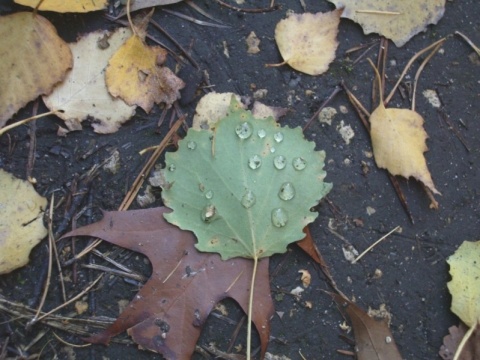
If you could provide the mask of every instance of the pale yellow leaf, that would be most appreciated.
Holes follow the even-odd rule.
[[[64,112],[57,115],[66,121],[67,127],[71,130],[81,130],[81,122],[89,117],[95,119],[92,125],[97,133],[111,133],[117,131],[121,124],[125,122],[135,114],[135,107],[127,105],[123,100],[112,97],[108,92],[105,81],[105,69],[110,58],[131,35],[131,31],[126,28],[119,28],[113,33],[98,31],[88,34],[75,43],[69,45],[74,56],[74,66],[63,83],[56,87],[50,95],[44,97],[44,102],[50,110],[60,110]]]
[[[424,31],[429,24],[436,24],[442,17],[444,13],[445,0],[328,0],[335,4],[337,8],[345,8],[341,17],[350,19],[361,25],[365,34],[377,33],[390,39],[399,47],[403,46],[412,37],[422,31]]]
[[[100,10],[105,9],[108,3],[108,0],[44,0],[40,6],[38,10],[45,11],[52,11],[62,13],[72,12],[77,13],[82,13]],[[13,0],[18,4],[19,4],[35,8],[39,2],[39,0]]]
[[[169,69],[161,65],[165,60],[166,52],[163,48],[156,46],[148,46],[141,37],[137,35],[133,35],[113,56],[110,60],[106,72],[106,80],[109,91],[113,96],[122,98],[127,104],[140,106],[148,113],[155,103],[164,103],[168,106],[171,106],[173,102],[180,98],[180,94],[179,90],[185,86],[184,82],[180,79]]]
[[[67,44],[58,36],[56,30],[50,22],[41,16],[26,12],[21,12],[1,17],[0,18],[0,127],[4,126],[7,121],[22,107],[42,94],[47,94],[51,92],[54,85],[63,79],[67,71],[72,65],[72,56]]]
[[[466,324],[470,327],[474,326],[480,319],[480,241],[472,242],[464,241],[454,254],[449,257],[447,261],[450,266],[450,273],[452,277],[451,281],[447,283],[448,288],[452,296],[452,301],[451,310]]]
[[[31,249],[41,241],[47,234],[47,230],[44,226],[42,216],[47,204],[47,199],[37,194],[31,183],[16,178],[12,175],[0,169],[0,274],[6,274],[28,263],[29,256]]]
[[[232,96],[235,95],[237,102],[245,109],[245,105],[241,102],[240,96],[230,92],[224,93],[220,93],[210,92],[201,98],[197,105],[193,119],[192,128],[196,130],[214,130],[217,121],[227,116]]]
[[[425,184],[433,193],[440,194],[435,187],[425,159],[424,154],[428,149],[426,145],[426,140],[428,136],[423,127],[424,120],[419,114],[414,111],[407,109],[394,109],[392,108],[386,109],[382,103],[370,116],[370,120],[371,130],[370,131],[374,156],[378,167],[386,169],[393,175],[400,175],[406,178],[413,177]]]
[[[312,13],[294,14],[280,21],[275,28],[275,39],[282,57],[286,63],[296,70],[311,75],[318,75],[327,71],[330,63],[334,60],[338,43],[336,39],[340,20],[341,10],[336,10],[331,12],[311,14]]]

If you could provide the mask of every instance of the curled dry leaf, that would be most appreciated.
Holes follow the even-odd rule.
[[[145,43],[146,27],[149,21],[143,21],[141,25],[135,30],[138,32],[127,40],[110,59],[106,72],[106,80],[109,92],[113,96],[122,98],[128,105],[137,105],[144,109],[147,113],[151,110],[154,104],[165,103],[168,107],[175,101],[180,98],[180,90],[185,86],[184,82],[180,79],[168,68],[162,65],[165,61],[167,53],[164,49],[158,46],[149,46]]]
[[[69,44],[75,60],[74,67],[68,74],[64,82],[55,88],[51,94],[44,97],[44,102],[50,110],[63,110],[57,115],[64,120],[69,130],[80,130],[82,121],[90,117],[96,120],[92,125],[97,133],[112,133],[118,130],[121,124],[130,119],[135,113],[135,107],[127,105],[124,101],[112,97],[108,92],[105,81],[104,72],[110,58],[131,35],[131,31],[126,28],[120,28],[112,33],[98,31],[88,34],[75,43]]]
[[[41,16],[26,12],[20,12],[11,15],[0,17],[0,89],[0,127],[4,126],[7,121],[21,108],[40,95],[50,93],[55,85],[63,79],[68,69],[72,67],[72,55],[68,46],[57,34],[56,30],[50,22]]]
[[[243,310],[247,311],[253,263],[246,259],[237,258],[222,262],[220,255],[200,252],[195,249],[195,238],[191,232],[181,230],[165,221],[163,215],[169,211],[166,207],[153,209],[118,212],[107,212],[101,221],[78,229],[64,236],[88,235],[98,237],[109,242],[144,254],[151,260],[153,270],[150,278],[115,322],[104,331],[89,338],[89,342],[107,344],[113,336],[127,330],[135,342],[144,348],[161,353],[167,359],[187,360],[191,358],[204,323],[217,302],[228,297],[236,300]],[[270,328],[269,322],[274,310],[270,292],[268,266],[269,262],[268,258],[259,262],[257,276],[258,285],[254,292],[255,304],[253,311],[253,321],[260,335],[262,354],[266,352]]]
[[[422,31],[424,31],[429,24],[436,24],[442,17],[444,13],[445,0],[403,0],[399,1],[371,0],[328,0],[335,4],[337,8],[344,8],[342,17],[351,19],[362,26],[365,34],[377,33],[390,39],[399,47],[402,46],[415,35]]]
[[[67,0],[69,1],[61,0],[43,0],[38,10],[45,11],[52,11],[62,13],[66,13],[70,12],[75,13],[83,13],[105,9],[108,3],[108,0]],[[34,8],[39,4],[39,0],[14,0],[15,3],[27,6]]]
[[[331,12],[311,14],[312,13],[298,14],[294,14],[283,20],[278,23],[275,29],[275,39],[282,57],[286,63],[296,70],[311,75],[319,75],[327,71],[330,63],[334,60],[338,43],[336,39],[338,31],[338,27],[342,10],[336,10]]]
[[[44,226],[42,216],[47,204],[47,200],[43,197],[37,194],[33,187],[29,182],[18,179],[1,169],[0,171],[0,274],[6,274],[28,263],[28,260],[31,249],[41,241],[47,234],[47,230]]]

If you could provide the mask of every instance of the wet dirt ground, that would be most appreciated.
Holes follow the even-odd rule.
[[[460,322],[449,310],[451,300],[446,284],[450,280],[446,260],[464,240],[478,240],[480,227],[480,154],[478,144],[480,137],[480,64],[471,47],[453,33],[459,30],[480,45],[480,2],[476,0],[447,1],[444,16],[437,25],[418,35],[400,49],[390,43],[386,68],[386,88],[390,89],[413,54],[443,37],[448,37],[440,53],[434,56],[421,74],[416,97],[416,109],[425,119],[425,128],[429,136],[426,157],[433,179],[442,196],[438,196],[439,210],[433,210],[422,186],[415,180],[398,179],[414,221],[410,220],[400,203],[386,173],[375,166],[369,136],[343,91],[329,105],[339,111],[330,126],[315,120],[304,134],[326,152],[327,180],[335,185],[327,198],[316,208],[320,215],[310,227],[314,239],[340,289],[362,307],[378,309],[383,303],[391,316],[391,330],[404,359],[435,359],[449,327]],[[370,110],[373,73],[365,58],[377,59],[378,45],[357,63],[352,63],[361,51],[347,56],[346,50],[378,39],[377,35],[365,36],[358,25],[346,19],[341,20],[337,56],[325,75],[314,77],[302,74],[288,67],[265,68],[265,64],[282,62],[274,38],[274,27],[289,11],[303,12],[300,1],[278,0],[279,10],[262,13],[243,13],[224,7],[213,1],[200,0],[197,5],[231,27],[222,29],[199,25],[158,9],[152,17],[180,43],[208,76],[215,92],[233,92],[251,98],[257,89],[267,89],[263,103],[291,109],[281,122],[292,127],[303,126],[342,79],[366,107]],[[155,108],[149,115],[140,111],[114,135],[97,135],[86,122],[83,131],[69,133],[65,138],[56,135],[60,119],[50,117],[36,121],[36,145],[33,175],[37,179],[36,191],[49,198],[54,191],[57,198],[68,197],[78,176],[108,157],[113,148],[119,150],[121,167],[116,175],[101,170],[78,207],[85,210],[75,221],[80,225],[100,219],[102,209],[115,211],[146,160],[137,153],[142,149],[159,143],[168,130],[168,118],[159,130],[156,125],[162,110]],[[353,350],[339,335],[348,335],[339,326],[344,320],[329,296],[323,291],[330,290],[321,272],[309,257],[293,244],[287,253],[273,256],[271,262],[271,282],[276,313],[272,320],[271,340],[268,352],[294,359],[341,359],[337,349]],[[39,279],[44,276],[47,253],[45,241],[32,252],[30,265],[0,278],[0,294],[7,298],[33,307],[38,304]],[[40,331],[49,330],[28,352],[46,359],[72,359],[71,355],[46,326],[40,324],[26,332],[23,324],[4,312],[0,317],[0,338],[10,337],[8,356],[15,357],[14,347],[28,344]],[[0,137],[0,167],[20,178],[25,178],[30,144],[29,126],[21,126]],[[220,350],[227,351],[235,329],[243,314],[233,301],[226,301],[225,317],[211,316],[205,326],[198,346],[213,344]],[[97,292],[86,315],[118,316],[118,300],[133,298],[139,285],[127,283],[120,278],[110,277]],[[112,29],[117,25],[105,19],[101,13],[85,15],[45,13],[65,40],[73,41],[80,35],[99,28]],[[160,355],[137,349],[136,344],[114,344],[72,349],[77,359],[162,359]],[[397,225],[403,230],[392,235],[354,265],[346,260],[342,249],[347,243],[362,251]],[[77,264],[77,283],[67,282],[67,294],[77,294],[95,274]],[[147,276],[150,271],[149,261],[133,253],[123,264]],[[299,299],[287,294],[300,284],[300,269],[307,269],[312,275],[312,282]],[[248,54],[245,40],[252,30],[261,41],[259,54]],[[181,69],[180,76],[196,90],[197,69],[190,65]],[[329,2],[306,0],[307,12],[333,10]],[[165,8],[208,21],[186,4],[180,3]],[[422,94],[427,89],[436,90],[442,103],[441,109],[435,109]],[[62,303],[56,281],[47,299],[46,310]],[[190,124],[199,95],[180,105]],[[355,135],[348,145],[337,129],[342,124],[351,126]],[[389,106],[409,108],[411,102],[397,94]],[[0,8],[2,15],[22,8],[4,0]],[[150,34],[179,52],[176,46],[152,27]],[[55,227],[61,223],[66,207],[64,202],[56,211]],[[81,343],[79,337],[59,331],[60,336],[71,343]],[[242,7],[268,7],[268,2],[248,1]],[[15,117],[19,119],[32,115],[30,104]],[[245,344],[245,325],[233,345]],[[412,82],[422,56],[406,80]],[[91,256],[81,262],[105,263]],[[460,133],[469,149],[462,144],[452,128]],[[100,251],[111,251],[112,245],[101,244]],[[73,282],[71,265],[64,270]],[[440,111],[448,117],[451,125],[443,121]],[[176,62],[170,57],[168,64],[173,69]],[[86,241],[76,243],[80,249]],[[71,306],[63,314],[74,311]],[[152,206],[161,206],[158,199]],[[40,103],[39,112],[46,110]],[[204,358],[199,352],[195,359]]]

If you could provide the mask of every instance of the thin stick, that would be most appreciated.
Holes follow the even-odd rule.
[[[215,0],[216,2],[222,6],[226,7],[239,12],[252,13],[261,13],[273,11],[278,9],[279,7],[278,5],[274,5],[274,1],[272,0],[269,8],[241,8],[230,5],[220,0]]]
[[[421,73],[426,65],[430,60],[436,53],[440,48],[442,44],[438,44],[432,51],[424,60],[418,69],[415,76],[414,81],[413,91],[412,98],[412,108],[411,106],[412,111],[415,111],[415,101],[417,84]]]
[[[362,257],[372,249],[379,243],[385,239],[389,236],[394,232],[401,228],[399,227],[401,226],[397,226],[388,233],[379,239],[374,243],[371,245],[364,251],[353,261],[352,260],[352,264],[354,264],[359,261]]]
[[[370,10],[357,10],[354,12],[359,13],[369,14],[380,15],[400,15],[403,13],[397,12],[388,11]]]
[[[127,18],[132,31],[135,36],[138,36],[137,32],[132,20],[130,10],[131,0],[127,0]]]
[[[305,132],[305,131],[311,124],[321,111],[329,102],[333,100],[333,99],[342,89],[343,88],[339,85],[337,85],[334,89],[333,91],[327,99],[322,103],[320,107],[309,120],[303,128],[302,131]]]
[[[480,48],[475,45],[467,36],[462,33],[458,31],[455,31],[455,34],[461,36],[473,49],[478,55],[479,57],[480,55]]]
[[[8,126],[3,127],[0,131],[0,136],[1,136],[6,132],[14,128],[27,123],[30,121],[38,119],[42,117],[51,115],[59,113],[61,111],[55,110],[48,112],[30,117],[29,118],[18,121]]]
[[[253,258],[254,264],[252,274],[250,291],[249,298],[248,316],[247,323],[247,360],[251,360],[251,355],[252,321],[253,302],[254,296],[254,291],[256,275],[258,262],[258,257],[257,255]]]

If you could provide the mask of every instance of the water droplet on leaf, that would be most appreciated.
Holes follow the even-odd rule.
[[[215,218],[216,214],[216,209],[214,205],[210,204],[208,204],[202,209],[201,216],[203,221],[207,223],[208,223],[212,222]]]
[[[300,157],[297,157],[293,159],[292,164],[295,170],[301,171],[302,170],[306,168],[306,160]]]
[[[191,150],[194,150],[195,149],[197,145],[195,141],[189,141],[187,144],[187,148]]]
[[[254,155],[252,156],[251,156],[248,162],[248,166],[252,169],[254,170],[259,168],[261,166],[262,160],[260,156],[258,155]]]
[[[278,195],[280,198],[281,199],[287,201],[293,199],[295,195],[295,189],[292,183],[290,182],[287,182],[283,183],[279,190]]]
[[[235,131],[237,135],[240,139],[246,139],[250,137],[252,133],[252,129],[251,125],[247,122],[243,122],[243,123],[238,125],[235,130]]]
[[[174,170],[175,172],[176,168],[175,164],[171,164],[168,166],[168,170],[173,172]]]
[[[257,133],[258,137],[262,139],[265,138],[266,134],[266,131],[263,129],[259,129]]]
[[[243,196],[241,200],[241,203],[243,207],[247,209],[251,207],[255,204],[256,200],[256,196],[254,194],[251,190],[247,190]]]
[[[272,209],[271,218],[272,222],[275,227],[283,227],[287,224],[288,218],[287,212],[282,208],[277,208],[273,210]]]
[[[274,163],[275,168],[280,170],[284,169],[286,165],[286,161],[287,161],[285,157],[281,155],[279,155],[275,157],[273,161]]]
[[[281,132],[276,132],[274,135],[274,140],[278,143],[282,142],[284,137],[283,133]]]
[[[270,150],[271,153],[275,153],[276,149],[275,147],[271,147]]]
[[[212,190],[208,190],[205,194],[205,198],[210,199],[212,199],[214,195],[214,192]]]

